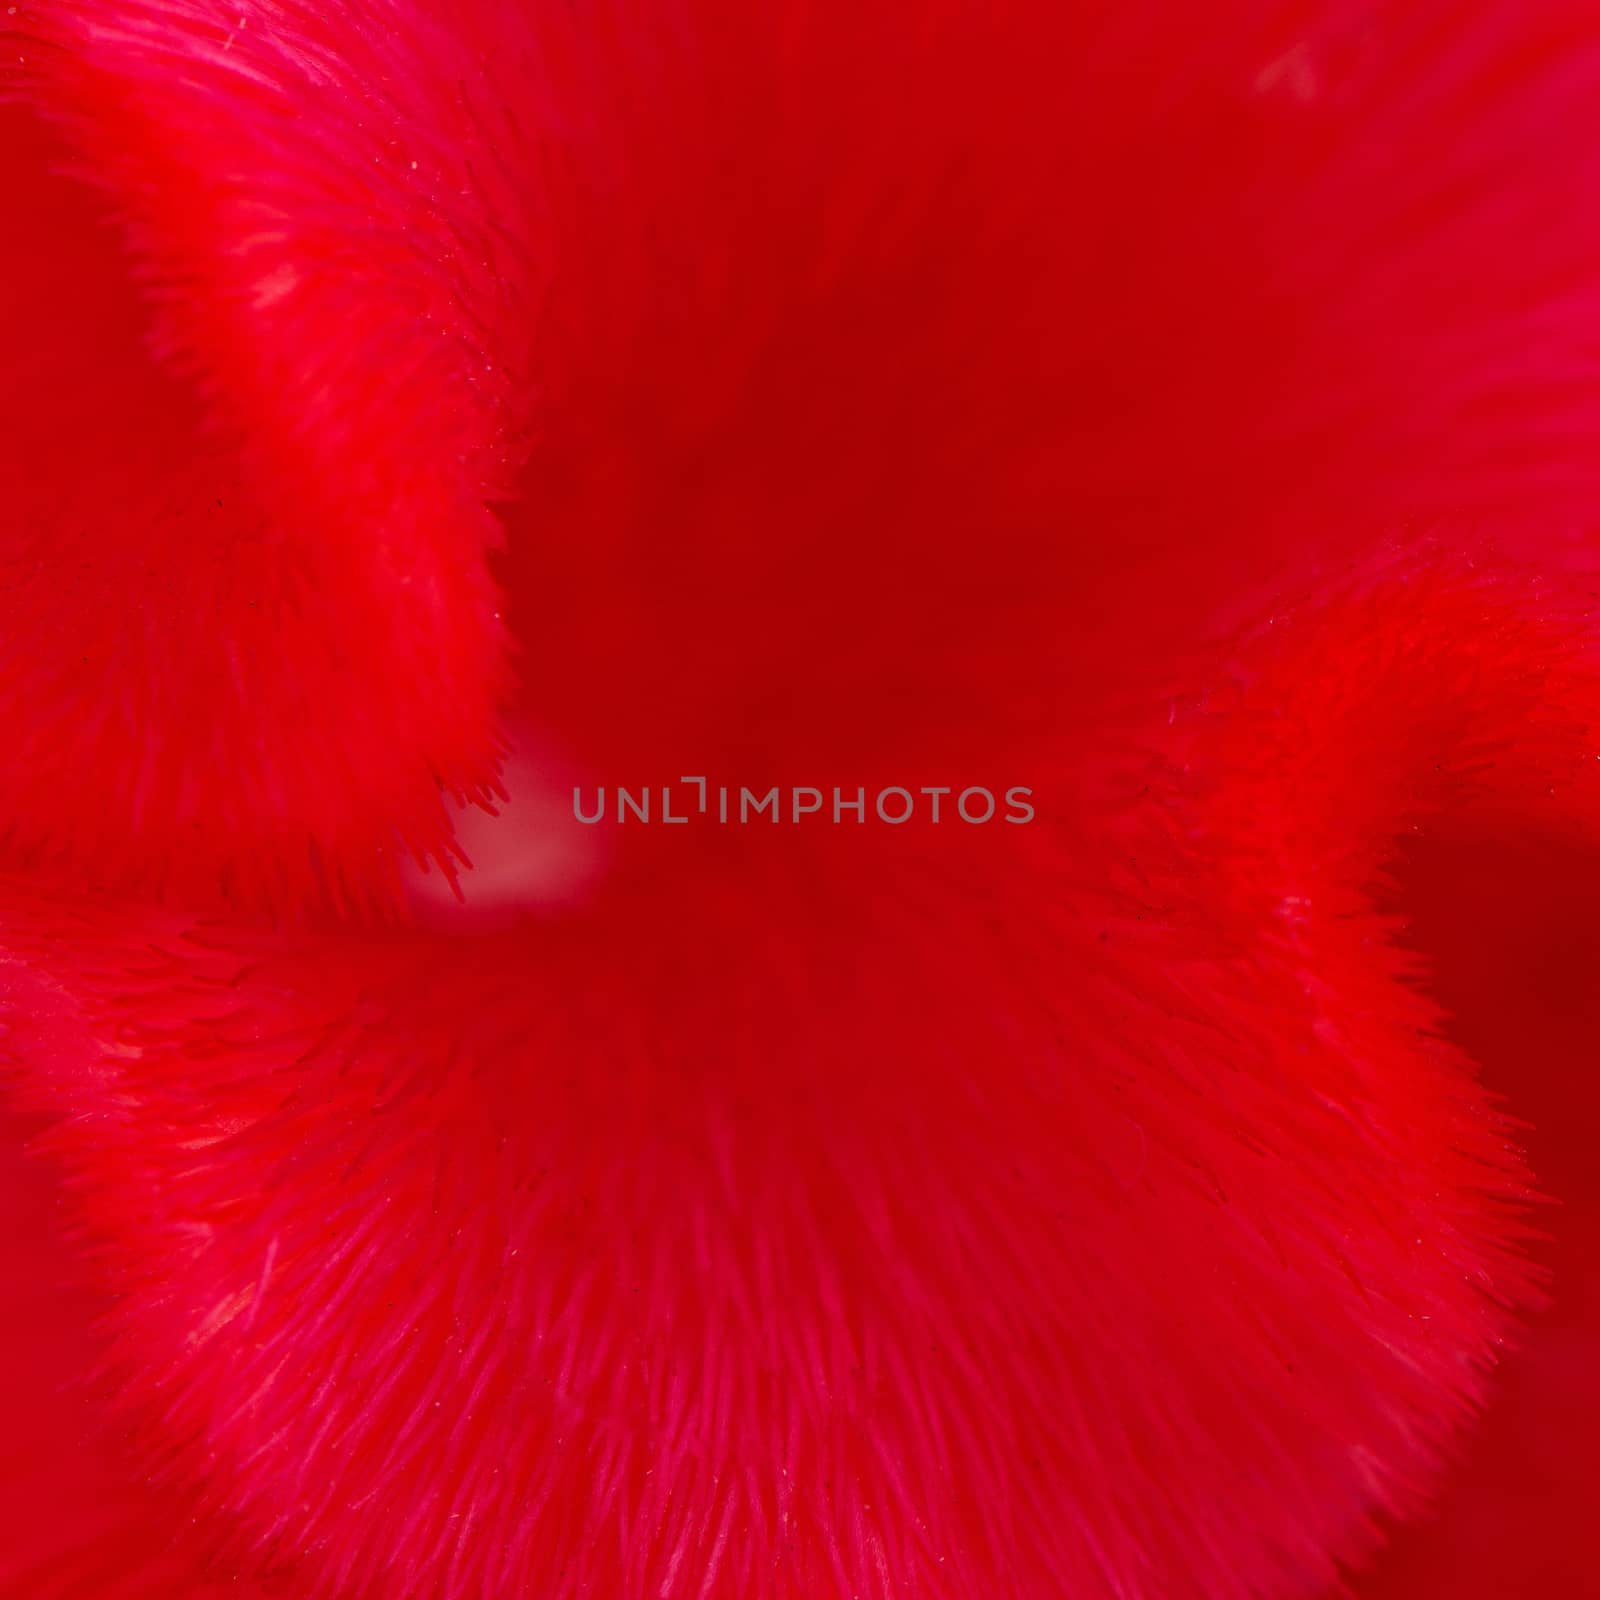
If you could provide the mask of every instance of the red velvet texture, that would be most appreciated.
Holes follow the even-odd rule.
[[[1600,837],[1600,654],[1591,553],[1600,483],[1600,16],[1567,0],[845,4],[845,0],[332,0],[21,0],[2,17],[0,309],[0,996],[7,1118],[0,1172],[0,1594],[35,1600],[1097,1600],[1577,1596],[1600,1590],[1586,1514],[1600,1488],[1594,1073]],[[712,798],[686,825],[574,818],[569,792],[672,787]],[[970,824],[918,790],[1028,787],[1033,819]],[[777,786],[782,818],[717,822],[715,790]],[[909,823],[874,813],[886,787],[918,797]]]

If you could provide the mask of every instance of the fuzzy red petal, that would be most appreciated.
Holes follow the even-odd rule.
[[[308,903],[393,901],[397,858],[409,852],[450,865],[450,824],[441,794],[492,791],[505,649],[484,552],[499,534],[485,503],[502,473],[503,401],[458,264],[491,226],[486,197],[462,186],[472,156],[439,120],[453,80],[414,79],[385,97],[382,61],[393,40],[326,22],[196,7],[63,5],[6,18],[10,101],[2,110],[10,228],[0,284],[6,335],[0,370],[1,712],[9,741],[0,806],[13,857],[81,881],[293,910]]]
[[[1582,1244],[1595,1199],[1561,1121],[1594,1109],[1580,1071],[1589,947],[1580,936],[1600,816],[1600,664],[1584,550],[1595,502],[1600,246],[1600,46],[1582,5],[928,5],[907,19],[842,4],[201,4],[73,0],[16,20],[18,96],[5,109],[24,243],[3,265],[14,314],[0,414],[8,583],[0,698],[15,757],[0,780],[15,872],[0,895],[9,1076],[66,1182],[65,1226],[110,1353],[89,1439],[48,1457],[61,1496],[106,1494],[71,1551],[42,1517],[25,1558],[36,1592],[244,1581],[314,1600],[1254,1597],[1325,1591],[1428,1502],[1531,1316],[1547,1318],[1505,1391],[1593,1402],[1559,1375],[1595,1346]],[[711,784],[1030,788],[1034,821],[584,827],[564,809],[568,785],[669,785],[694,772]],[[408,930],[283,926],[260,913],[396,893],[395,846],[452,858],[441,792],[487,793],[503,710],[520,739],[511,812],[471,847],[495,883],[494,915],[451,914],[415,885]],[[1466,1558],[1448,1519],[1376,1563],[1371,1584],[1582,1582],[1577,1536],[1533,1560]],[[93,1363],[83,1347],[38,1340],[15,1359],[44,1383]],[[84,1303],[40,1293],[43,1325],[76,1329]],[[1575,1203],[1554,1245],[1539,1186]]]

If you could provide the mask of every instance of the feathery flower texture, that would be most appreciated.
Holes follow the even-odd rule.
[[[0,731],[0,1596],[22,1600],[1374,1600],[1600,1594],[1589,1511],[1600,1492],[1600,1182],[1593,1171],[1600,946],[1600,14],[1576,0],[933,0],[888,7],[830,0],[17,0],[0,19]]]

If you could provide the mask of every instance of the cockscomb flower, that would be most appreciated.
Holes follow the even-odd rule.
[[[1591,548],[1600,496],[1600,27],[1577,0],[847,4],[847,0],[18,0],[0,21],[6,246],[0,253],[0,999],[5,1071],[0,1594],[33,1600],[1247,1600],[1587,1594],[1599,1394],[1591,1052],[1600,885],[1600,638]]]

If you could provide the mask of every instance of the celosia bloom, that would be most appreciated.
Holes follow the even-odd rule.
[[[849,0],[17,0],[3,23],[0,411],[0,971],[6,1064],[0,1594],[22,1600],[1115,1600],[1564,1596],[1600,1591],[1585,1518],[1600,1487],[1593,1031],[1600,863],[1600,645],[1590,553],[1600,502],[1600,17],[1578,0],[931,0],[886,8]]]

